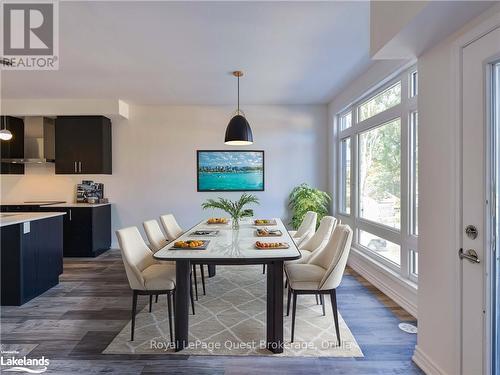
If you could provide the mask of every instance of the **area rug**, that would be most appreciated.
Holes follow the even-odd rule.
[[[165,295],[160,297],[159,302],[153,305],[153,313],[146,307],[136,316],[135,340],[130,342],[130,321],[103,352],[105,354],[175,354],[198,355],[276,355],[265,349],[266,327],[266,275],[262,275],[262,266],[217,266],[217,275],[207,280],[207,296],[200,294],[199,300],[195,302],[195,315],[189,315],[189,333],[190,346],[180,353],[175,353],[169,338],[169,330]],[[285,345],[284,352],[277,356],[350,357],[363,357],[363,353],[344,320],[339,316],[341,339],[341,346],[337,344],[332,310],[329,298],[325,298],[326,317],[322,315],[322,306],[316,304],[315,296],[299,295],[297,299],[295,338],[294,342],[290,344],[291,316],[284,316],[284,335]],[[286,295],[283,302],[286,309]]]

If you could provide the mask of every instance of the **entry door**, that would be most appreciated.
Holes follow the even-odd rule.
[[[500,53],[500,29],[497,28],[463,48],[462,61],[462,124],[463,128],[462,141],[462,245],[461,256],[462,324],[462,375],[478,375],[490,372],[492,356],[488,321],[490,268],[491,263],[494,258],[494,239],[492,231],[491,173],[490,164],[493,158],[491,150],[492,140],[491,108],[493,103],[492,87],[495,56],[498,60]]]

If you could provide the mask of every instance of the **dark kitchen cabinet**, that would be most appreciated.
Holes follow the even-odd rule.
[[[112,174],[112,143],[111,120],[103,116],[60,116],[56,118],[55,127],[55,155],[56,157],[55,168],[55,174]]]
[[[40,211],[65,212],[64,219],[64,257],[94,257],[99,255],[111,247],[111,205],[105,205],[78,207],[73,206],[69,207],[54,207],[46,206],[40,207]]]
[[[2,140],[0,141],[1,159],[20,159],[24,158],[24,121],[20,118],[9,116],[0,116],[1,124],[1,128],[7,128],[13,135],[12,139],[6,141]],[[0,174],[24,174],[25,170],[24,164],[18,164],[2,162],[0,168]]]
[[[63,216],[57,216],[18,224],[8,225],[1,228],[1,306],[18,306],[23,304],[54,286],[58,284],[60,275],[63,271]]]

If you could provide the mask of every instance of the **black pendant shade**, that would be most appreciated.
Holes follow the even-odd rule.
[[[253,136],[251,128],[248,122],[244,116],[237,114],[230,121],[226,129],[225,138],[225,144],[232,145],[248,145],[253,143]]]
[[[236,71],[232,74],[237,77],[238,87],[238,105],[237,114],[232,118],[227,126],[225,136],[225,144],[230,145],[249,145],[253,143],[253,136],[251,128],[247,120],[241,113],[239,106],[239,79],[244,73],[240,71]]]

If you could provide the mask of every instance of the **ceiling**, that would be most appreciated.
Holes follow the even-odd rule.
[[[1,80],[3,98],[59,98],[120,99],[136,104],[214,105],[236,103],[236,82],[229,72],[240,68],[245,74],[241,81],[241,106],[248,104],[298,104],[327,103],[348,82],[370,66],[369,49],[369,2],[352,1],[348,2],[81,2],[60,2],[59,71],[3,71]]]

